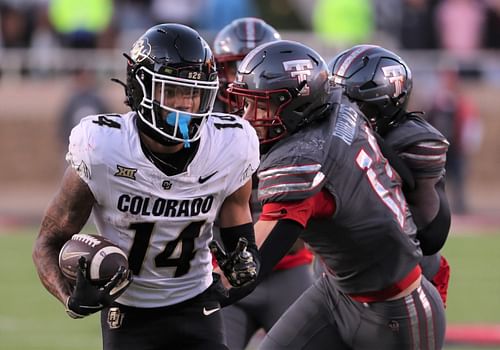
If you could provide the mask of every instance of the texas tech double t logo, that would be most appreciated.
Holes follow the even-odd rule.
[[[291,77],[296,77],[298,81],[298,86],[302,81],[306,80],[311,74],[311,70],[313,69],[313,65],[311,61],[307,59],[301,59],[299,60],[286,61],[282,63],[285,71],[290,72]],[[307,84],[300,90],[300,95],[309,95],[310,91]]]
[[[394,65],[390,66],[382,67],[384,75],[390,83],[394,84],[395,90],[393,97],[397,98],[401,95],[403,87],[406,74],[404,68],[400,65]]]

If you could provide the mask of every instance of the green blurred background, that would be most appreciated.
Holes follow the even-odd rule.
[[[64,349],[85,350],[101,348],[101,341],[99,319],[96,315],[82,320],[72,320],[65,313],[62,305],[44,289],[38,279],[31,258],[31,250],[38,227],[33,226],[28,228],[16,228],[4,229],[0,235],[0,350],[53,350]],[[448,325],[469,324],[500,324],[500,274],[498,249],[500,245],[500,236],[491,231],[467,232],[451,235],[443,252],[449,261],[452,270],[447,311]],[[447,344],[446,349],[481,349],[470,345]],[[500,349],[500,347],[487,347],[491,349]]]

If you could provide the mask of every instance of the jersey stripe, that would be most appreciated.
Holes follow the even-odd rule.
[[[292,166],[286,166],[268,169],[258,173],[259,181],[258,198],[261,200],[266,198],[294,193],[313,191],[325,180],[325,175],[319,171],[321,168],[321,164],[314,163],[316,164],[308,164]],[[299,198],[286,198],[289,200],[296,200]]]
[[[321,164],[310,164],[308,165],[301,165],[281,167],[277,168],[273,168],[263,171],[259,172],[258,175],[259,179],[264,180],[269,177],[275,176],[279,176],[293,174],[316,172],[321,169]]]
[[[275,195],[284,194],[292,192],[297,192],[310,191],[315,189],[322,183],[325,178],[324,174],[320,172],[316,172],[314,176],[311,181],[299,182],[281,183],[273,182],[276,184],[271,184],[270,186],[266,187],[259,188],[258,195],[259,199],[270,197]],[[299,179],[304,179],[304,177],[295,177],[294,180]],[[307,173],[302,175],[308,175]]]
[[[429,141],[425,142],[420,142],[409,147],[398,154],[409,166],[416,177],[433,177],[442,175],[446,160],[446,154],[448,147],[448,143],[433,141]]]
[[[343,57],[343,61],[334,76],[335,83],[341,83],[341,79],[337,78],[339,77],[343,77],[345,76],[347,71],[355,59],[355,58],[359,56],[370,49],[371,49],[377,46],[369,45],[363,45],[352,51],[349,55],[345,55],[345,57]]]
[[[422,304],[424,311],[426,321],[427,337],[428,345],[428,349],[436,349],[435,339],[434,322],[432,310],[430,303],[422,287],[420,285],[417,289],[420,301]]]
[[[416,350],[421,350],[420,338],[419,323],[417,311],[414,299],[412,293],[404,298],[409,318],[410,327],[410,331],[411,345],[412,345],[411,349]]]

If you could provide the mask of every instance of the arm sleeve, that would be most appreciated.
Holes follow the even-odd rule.
[[[436,184],[436,189],[439,199],[439,209],[437,214],[431,222],[417,231],[417,238],[419,239],[421,248],[424,255],[431,255],[437,253],[444,245],[448,236],[451,224],[451,214],[444,188],[444,181],[443,179]]]

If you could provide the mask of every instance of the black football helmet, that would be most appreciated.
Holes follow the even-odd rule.
[[[396,54],[379,46],[369,45],[357,45],[339,54],[328,64],[334,83],[343,87],[345,93],[349,98],[357,103],[361,110],[371,122],[377,132],[384,133],[391,125],[396,124],[401,117],[405,114],[412,88],[412,74],[407,64]]]
[[[266,116],[258,115],[256,107],[253,114],[246,111],[244,116],[256,129],[266,130],[265,136],[259,134],[260,144],[268,144],[276,141],[298,130],[308,124],[324,117],[330,105],[331,88],[327,64],[319,54],[312,49],[300,43],[286,40],[281,40],[262,45],[248,53],[239,66],[235,81],[228,87],[228,92],[236,97],[239,105],[243,109],[250,101],[256,106],[267,111]]]
[[[191,142],[196,141],[200,136],[201,127],[212,110],[218,89],[218,80],[214,58],[210,48],[203,38],[192,28],[178,24],[161,24],[148,29],[134,44],[129,55],[125,55],[128,59],[126,92],[127,96],[127,103],[139,116],[139,129],[157,141],[168,145],[177,144],[183,142],[187,148]]]
[[[282,39],[280,34],[271,26],[261,19],[252,17],[245,17],[233,21],[220,30],[216,36],[214,41],[213,48],[219,75],[220,87],[218,95],[218,99],[225,104],[228,112],[234,110],[234,105],[229,101],[227,91],[228,84],[233,81],[238,65],[248,52],[262,44]]]

